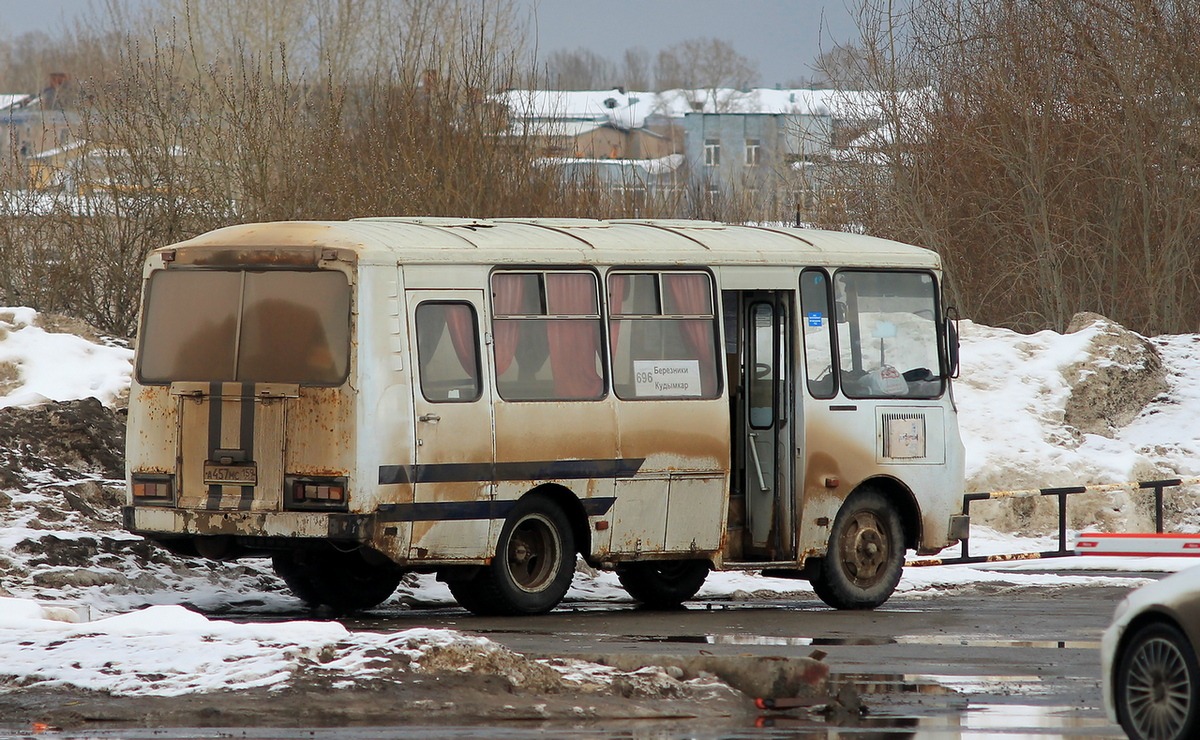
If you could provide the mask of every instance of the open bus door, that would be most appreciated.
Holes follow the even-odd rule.
[[[738,365],[732,411],[735,472],[733,509],[741,511],[744,521],[740,532],[731,532],[731,537],[741,537],[731,548],[731,556],[754,561],[785,561],[794,558],[793,437],[794,424],[790,420],[793,395],[791,387],[790,291],[739,291],[726,294],[727,306],[737,306],[737,324],[726,326],[728,332],[737,331],[736,357],[729,358]]]

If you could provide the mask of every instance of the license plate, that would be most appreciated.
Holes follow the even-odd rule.
[[[257,485],[257,468],[255,464],[241,465],[223,465],[206,463],[204,467],[204,483],[212,485]]]

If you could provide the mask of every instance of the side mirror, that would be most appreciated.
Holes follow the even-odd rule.
[[[951,378],[959,378],[960,364],[959,314],[956,307],[948,307],[946,311],[945,326],[944,331],[947,344],[947,376]]]

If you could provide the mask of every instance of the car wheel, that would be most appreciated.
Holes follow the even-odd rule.
[[[1141,626],[1128,637],[1118,661],[1116,681],[1118,717],[1122,727],[1131,738],[1163,740],[1195,737],[1200,728],[1200,678],[1195,651],[1181,632],[1169,623],[1156,622]]]

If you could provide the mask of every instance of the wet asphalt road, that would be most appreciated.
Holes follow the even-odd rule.
[[[577,656],[581,658],[625,654],[806,656],[821,650],[837,684],[854,686],[867,710],[866,718],[833,728],[822,717],[806,712],[763,715],[753,736],[839,732],[853,736],[868,733],[914,737],[989,737],[1003,732],[1037,736],[1123,737],[1119,729],[1105,721],[1100,694],[1099,639],[1115,607],[1128,589],[1110,587],[1010,588],[990,586],[976,594],[892,598],[882,609],[866,612],[836,612],[815,600],[792,602],[693,602],[677,612],[647,612],[625,604],[567,605],[544,617],[516,619],[482,619],[458,609],[417,610],[346,622],[352,629],[397,630],[420,626],[455,629],[484,636],[525,654]]]

